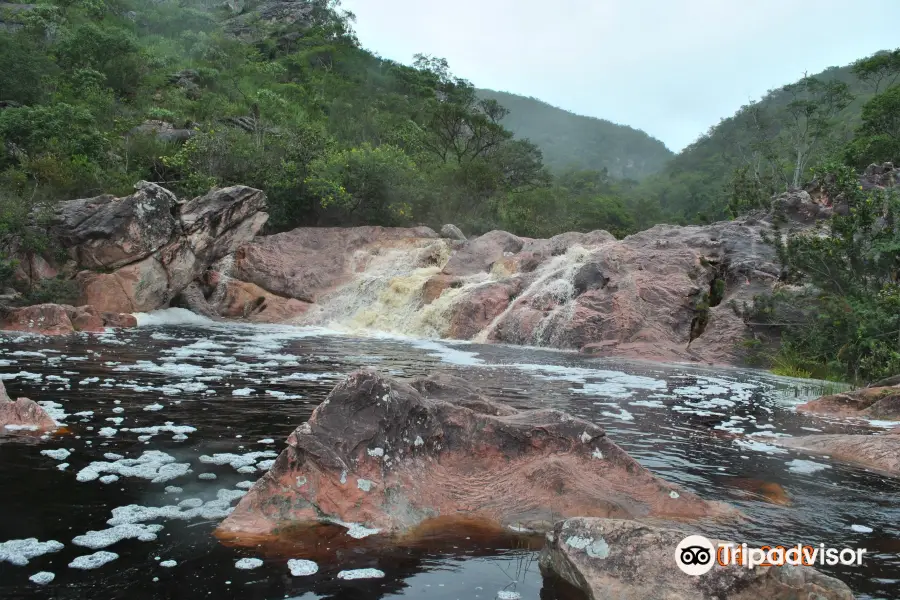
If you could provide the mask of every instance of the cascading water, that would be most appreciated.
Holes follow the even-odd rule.
[[[225,298],[228,288],[228,282],[232,279],[232,275],[235,259],[233,254],[229,254],[220,260],[215,267],[219,274],[219,278],[215,288],[208,301],[211,306],[216,307],[221,306]]]

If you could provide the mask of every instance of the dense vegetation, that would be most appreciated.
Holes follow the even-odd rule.
[[[508,109],[510,113],[500,122],[518,138],[528,139],[542,150],[545,164],[554,171],[574,170],[605,170],[609,175],[618,179],[640,180],[649,175],[660,172],[673,155],[662,142],[639,130],[601,119],[577,115],[533,98],[489,90],[478,90],[479,97],[495,100]]]
[[[747,209],[766,205],[772,194],[805,184],[811,177],[812,169],[828,161],[837,152],[851,152],[853,165],[861,167],[879,158],[888,159],[892,153],[876,146],[846,148],[863,119],[863,108],[875,95],[888,89],[895,80],[884,65],[891,62],[891,53],[878,54],[871,73],[858,72],[853,66],[833,68],[772,91],[759,101],[744,106],[733,116],[725,119],[672,159],[662,172],[643,181],[637,191],[640,196],[654,199],[667,222],[710,222],[729,218]]]
[[[900,187],[861,185],[858,171],[862,165],[900,159],[900,50],[862,60],[855,64],[852,71],[864,81],[872,83],[872,93],[860,109],[860,120],[850,141],[832,148],[826,160],[811,173],[824,195],[835,205],[834,216],[814,229],[792,233],[783,237],[780,232],[772,238],[783,266],[784,283],[773,295],[758,298],[749,316],[777,330],[780,345],[774,361],[789,373],[867,381],[900,373]],[[807,114],[814,114],[820,108],[804,104]],[[740,208],[753,209],[749,203]]]
[[[7,259],[13,246],[30,251],[49,252],[48,241],[23,232],[29,214],[45,214],[55,201],[102,194],[126,195],[137,180],[155,181],[188,198],[217,185],[242,184],[265,189],[270,201],[270,232],[303,225],[356,224],[400,225],[456,223],[470,234],[500,227],[514,232],[550,235],[574,228],[607,228],[622,234],[632,231],[634,223],[614,181],[602,171],[563,173],[556,178],[544,167],[540,150],[528,140],[517,139],[501,124],[509,111],[493,100],[478,97],[472,84],[451,74],[446,61],[421,55],[412,67],[384,60],[359,47],[351,27],[353,16],[341,11],[337,0],[313,0],[290,5],[293,14],[270,17],[273,5],[281,11],[285,4],[251,1],[236,11],[221,3],[201,0],[48,0],[2,16],[7,29],[0,32],[0,142],[0,278],[12,269]]]

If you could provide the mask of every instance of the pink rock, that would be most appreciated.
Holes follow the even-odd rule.
[[[50,430],[55,429],[59,426],[42,407],[30,399],[23,398],[13,401],[8,396],[2,381],[0,381],[0,434],[8,424],[14,427],[35,427],[40,430]]]

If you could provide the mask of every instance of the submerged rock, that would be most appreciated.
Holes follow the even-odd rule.
[[[679,519],[693,519],[736,514],[728,505],[706,501],[652,475],[608,438],[602,428],[557,410],[518,411],[484,397],[472,386],[456,386],[452,379],[433,378],[416,382],[414,387],[369,371],[358,371],[336,386],[311,417],[288,437],[288,446],[218,529],[218,535],[228,538],[275,534],[284,526],[330,521],[347,526],[354,537],[377,533],[400,533],[433,518],[450,516],[476,518],[496,524],[543,530],[561,516],[584,515],[629,518],[646,516]]]
[[[788,566],[747,568],[734,565],[724,567],[717,565],[701,576],[687,575],[678,568],[675,561],[675,548],[688,535],[683,531],[653,527],[633,521],[591,518],[574,518],[557,523],[541,556],[541,568],[553,572],[585,592],[591,600],[643,600],[649,598],[660,600],[704,599],[727,600],[807,600],[813,598],[821,600],[853,600],[852,592],[843,582],[823,574],[813,568]]]
[[[44,408],[28,398],[20,398],[14,401],[8,396],[2,381],[0,381],[0,433],[4,433],[4,430],[50,430],[55,429],[59,426],[54,419],[48,414]]]

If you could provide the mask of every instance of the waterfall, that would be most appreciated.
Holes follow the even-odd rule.
[[[235,259],[233,254],[228,254],[215,264],[215,270],[218,272],[219,276],[216,286],[208,301],[209,305],[216,311],[220,311],[223,302],[228,290],[228,282],[232,279],[231,275],[234,267]]]

